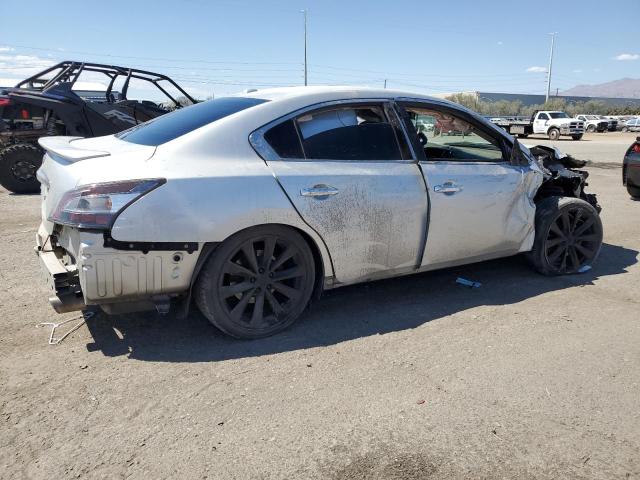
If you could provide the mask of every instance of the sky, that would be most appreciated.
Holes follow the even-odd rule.
[[[52,8],[52,2],[30,0],[26,2],[10,2],[10,15],[0,15],[0,86],[11,86],[19,80],[61,60],[81,60],[142,68],[168,74],[197,98],[228,95],[250,88],[296,85],[304,83],[304,45],[303,8],[308,11],[308,84],[383,86],[386,78],[388,88],[434,94],[472,90],[498,92],[544,94],[551,33],[557,31],[551,89],[562,91],[578,84],[595,84],[626,77],[640,78],[640,0],[553,2],[551,9],[538,2],[457,0],[453,1],[276,0],[266,1],[239,0],[125,1],[64,0]]]

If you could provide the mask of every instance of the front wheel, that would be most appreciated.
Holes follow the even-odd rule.
[[[625,133],[629,132],[629,131],[628,127],[622,127],[621,132]]]
[[[635,187],[637,186],[629,185],[627,182],[627,190],[630,196],[635,199],[640,199],[640,187]]]
[[[551,140],[558,140],[560,134],[559,130],[555,128],[551,128],[548,132],[548,138]]]
[[[592,205],[581,199],[570,197],[550,197],[541,201],[537,206],[535,222],[535,236],[533,248],[527,255],[530,262],[538,272],[550,276],[576,273],[591,265],[596,259],[601,249],[603,234],[602,224],[597,211]]]
[[[572,135],[572,139],[577,141],[582,139],[583,135],[581,134],[577,135]]]
[[[251,228],[235,234],[221,244],[206,263],[196,285],[196,303],[205,317],[222,331],[236,338],[251,339],[272,335],[290,326],[301,314],[311,298],[315,280],[315,266],[313,256],[307,243],[299,233],[287,227],[275,225]]]
[[[596,131],[596,127],[593,125],[589,125],[588,127],[587,125],[586,131],[590,133],[594,133]]]

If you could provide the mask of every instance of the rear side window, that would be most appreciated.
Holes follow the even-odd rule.
[[[266,132],[264,137],[280,158],[304,158],[304,156],[297,131],[293,120],[288,120],[275,126]]]
[[[180,109],[133,128],[124,131],[116,135],[120,139],[133,143],[152,146],[157,146],[175,139],[187,133],[225,117],[238,112],[266,102],[267,100],[254,98],[238,97],[223,97]]]
[[[380,106],[351,106],[322,110],[302,115],[296,119],[300,134],[306,159],[351,160],[398,160],[402,159],[396,138],[394,128],[387,120],[383,110]]]

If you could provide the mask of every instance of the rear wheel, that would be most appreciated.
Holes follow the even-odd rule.
[[[314,259],[309,247],[300,234],[294,230],[283,226],[260,226],[240,232],[223,242],[206,264],[196,286],[196,302],[205,317],[222,331],[237,338],[253,339],[272,335],[290,326],[305,309],[313,292],[315,273]]]
[[[556,128],[551,128],[548,132],[548,138],[551,140],[556,140],[559,138],[560,134],[559,130]]]
[[[550,197],[541,201],[537,207],[535,225],[535,238],[532,251],[528,253],[528,258],[536,270],[545,275],[558,275],[575,273],[592,264],[596,259],[601,248],[603,233],[600,217],[594,207],[585,201],[577,198],[569,197]]]
[[[9,146],[0,152],[0,184],[9,191],[16,193],[36,193],[40,191],[40,185],[36,177],[36,172],[42,163],[43,151],[35,145],[24,143]]]

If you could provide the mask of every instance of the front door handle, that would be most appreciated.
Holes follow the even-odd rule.
[[[300,194],[301,196],[314,197],[325,197],[338,194],[339,190],[333,187],[324,184],[320,184],[309,188],[305,188],[301,189]]]
[[[458,185],[453,182],[448,181],[440,185],[434,186],[434,192],[438,193],[449,194],[453,194],[458,192],[462,190],[462,186]]]

